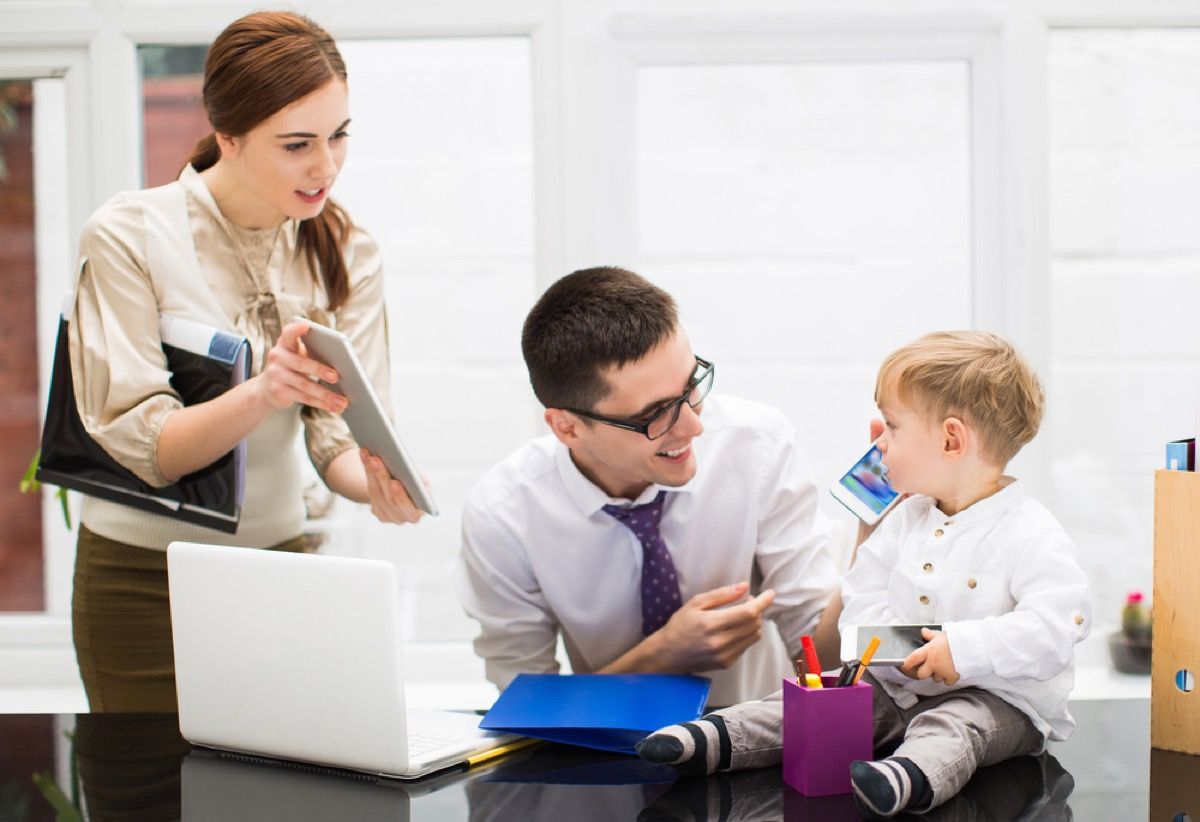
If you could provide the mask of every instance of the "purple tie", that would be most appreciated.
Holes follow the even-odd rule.
[[[630,529],[644,548],[641,586],[642,602],[642,634],[648,636],[662,627],[682,604],[681,595],[673,561],[666,544],[658,532],[666,494],[665,490],[660,492],[653,501],[639,506],[624,508],[613,505],[604,505],[603,510]]]

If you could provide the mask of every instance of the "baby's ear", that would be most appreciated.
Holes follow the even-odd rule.
[[[955,459],[964,456],[973,433],[959,417],[949,416],[942,422],[943,455]]]

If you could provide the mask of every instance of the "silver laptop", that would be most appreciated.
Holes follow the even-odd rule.
[[[399,588],[395,566],[380,561],[175,542],[168,548],[168,574],[181,734],[194,745],[356,770],[387,777],[414,778],[465,762],[469,757],[515,739],[479,730],[479,716],[447,711],[406,711],[401,649]]]

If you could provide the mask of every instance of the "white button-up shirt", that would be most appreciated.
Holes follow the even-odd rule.
[[[458,592],[466,612],[482,626],[474,648],[485,661],[488,679],[503,688],[520,672],[554,672],[557,637],[561,631],[573,671],[583,673],[601,669],[641,642],[641,575],[643,548],[629,528],[602,510],[605,504],[629,505],[628,500],[613,500],[577,470],[567,449],[550,435],[532,441],[491,470],[469,494],[463,514],[463,545],[455,573]],[[710,704],[723,705],[761,697],[779,688],[782,677],[793,676],[792,655],[799,652],[801,635],[811,632],[838,579],[827,549],[830,527],[818,508],[819,495],[807,461],[796,446],[794,429],[777,410],[731,397],[710,397],[703,406],[704,433],[694,441],[698,472],[684,487],[649,486],[634,504],[650,502],[660,490],[668,491],[659,531],[671,552],[684,602],[696,594],[741,581],[751,581],[752,593],[769,588],[776,591],[762,639],[727,670],[696,673],[711,677]]]
[[[1060,525],[1044,506],[1026,495],[1021,483],[1013,481],[999,491],[951,517],[940,512],[930,497],[914,496],[898,505],[858,550],[857,558],[843,582],[844,609],[838,622],[844,632],[848,625],[942,623],[960,680],[950,688],[930,680],[911,680],[894,668],[872,667],[872,671],[901,708],[915,704],[918,696],[929,696],[964,687],[978,687],[993,693],[1023,711],[1041,732],[1055,739],[1066,739],[1075,724],[1067,709],[1067,698],[1074,682],[1073,647],[1090,632],[1091,613],[1087,580],[1076,560],[1076,548]]]

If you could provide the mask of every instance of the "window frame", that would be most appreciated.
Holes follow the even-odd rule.
[[[319,0],[304,9],[339,38],[529,36],[532,56],[534,137],[535,269],[539,289],[569,270],[601,260],[626,258],[637,249],[632,218],[636,192],[633,115],[637,66],[682,61],[727,62],[910,59],[964,59],[971,66],[972,192],[972,296],[975,322],[1012,336],[1049,380],[1049,259],[1047,187],[1046,40],[1050,27],[1200,27],[1200,11],[1192,0],[1146,0],[1133,10],[1121,0],[987,0],[869,5],[763,0],[751,14],[740,0],[667,0],[649,14],[634,0],[448,0],[437,4]],[[76,239],[89,214],[113,193],[139,186],[143,167],[138,45],[205,45],[241,8],[202,2],[95,0],[26,0],[0,5],[0,75],[18,80],[60,75],[66,82],[67,118],[68,248],[56,251],[74,260]],[[47,609],[44,614],[0,615],[0,688],[77,688],[69,620],[70,572],[74,547],[51,494],[46,494]],[[45,396],[59,304],[71,283],[70,270],[39,273],[39,371]],[[467,643],[427,643],[449,676],[475,676],[482,666],[460,665]],[[1048,458],[1025,470],[1037,492],[1050,487]]]

